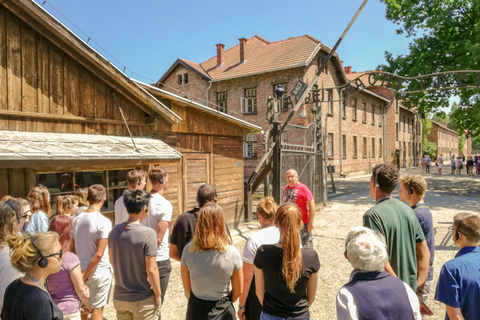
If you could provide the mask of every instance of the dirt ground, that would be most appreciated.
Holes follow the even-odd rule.
[[[339,289],[347,282],[352,268],[343,255],[343,248],[345,236],[352,226],[361,226],[363,213],[374,205],[374,200],[369,197],[369,177],[364,176],[354,178],[340,179],[336,180],[337,194],[330,197],[327,208],[317,208],[314,231],[314,249],[318,252],[322,266],[319,272],[319,282],[315,301],[311,307],[311,319],[336,319],[335,297]],[[445,262],[452,259],[459,248],[454,246],[448,228],[451,224],[453,216],[458,212],[467,211],[478,213],[478,208],[480,204],[480,178],[427,175],[428,187],[427,195],[425,199],[430,205],[433,214],[436,246],[434,266],[434,288],[441,267]],[[180,275],[180,263],[172,260],[172,272],[164,303],[161,310],[163,320],[176,319],[183,319],[186,312],[187,300],[183,292]],[[234,244],[242,254],[246,240],[250,234],[258,230],[256,222],[242,226],[239,230],[232,230]],[[437,302],[433,298],[435,293],[434,289],[427,304],[435,314],[425,319],[444,319],[445,311],[445,306]],[[105,319],[111,320],[116,319],[112,299],[105,309]],[[420,169],[401,170],[401,175],[410,174],[420,174]],[[398,197],[398,188],[393,194]],[[237,301],[235,308],[239,307]]]

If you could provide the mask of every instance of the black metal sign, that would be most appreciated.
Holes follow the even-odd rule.
[[[301,97],[307,88],[308,86],[306,83],[301,80],[298,80],[291,92],[291,94],[297,98],[298,100]]]

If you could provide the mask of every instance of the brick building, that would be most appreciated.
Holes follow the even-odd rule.
[[[459,134],[455,131],[451,129],[446,126],[432,120],[432,128],[427,138],[429,142],[433,142],[437,145],[436,156],[443,154],[443,159],[449,159],[453,156],[459,156],[459,147],[458,138]]]

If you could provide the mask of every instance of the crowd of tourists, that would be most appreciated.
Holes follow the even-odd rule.
[[[455,157],[455,155],[452,155],[450,160],[451,176],[462,176],[462,170],[466,168],[466,175],[471,176],[480,175],[480,156],[476,155],[470,155],[467,159],[464,155]],[[430,168],[434,165],[434,174],[442,175],[442,171],[444,166],[443,154],[440,155],[431,159],[429,155],[424,155],[421,160],[422,168],[422,173],[426,174],[430,174]],[[448,167],[448,161],[447,164]]]
[[[258,205],[257,214],[260,230],[249,237],[242,254],[234,247],[222,208],[217,203],[217,193],[214,186],[205,183],[198,188],[196,200],[198,206],[179,215],[170,231],[173,207],[163,195],[168,186],[168,174],[165,168],[155,167],[147,173],[141,170],[131,170],[126,177],[128,188],[115,203],[115,225],[101,213],[106,199],[105,187],[97,184],[85,189],[76,188],[75,194],[56,196],[56,213],[53,218],[48,189],[40,185],[32,187],[25,200],[6,196],[0,202],[0,315],[3,320],[32,319],[103,319],[103,308],[108,302],[114,276],[113,303],[118,319],[161,319],[161,308],[172,270],[170,259],[180,261],[182,283],[188,302],[185,319],[257,319],[270,320],[311,318],[309,309],[315,298],[321,259],[313,248],[315,205],[310,189],[299,181],[296,170],[287,170],[281,206],[270,197],[263,198]],[[427,305],[431,295],[446,306],[446,319],[478,319],[480,312],[480,251],[477,244],[480,239],[480,215],[459,212],[453,218],[451,233],[454,244],[460,248],[455,258],[443,266],[435,289],[433,285],[433,265],[435,250],[433,217],[424,199],[428,184],[422,175],[400,177],[396,167],[386,164],[374,166],[370,182],[370,195],[377,203],[363,215],[363,226],[354,227],[346,234],[344,253],[353,270],[347,282],[339,291],[336,298],[337,319],[419,319],[432,313]],[[400,183],[400,201],[390,195]],[[144,191],[148,177],[151,186],[149,192]],[[233,304],[237,299],[240,307],[235,311]]]

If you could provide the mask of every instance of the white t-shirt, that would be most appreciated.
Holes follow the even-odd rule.
[[[112,229],[112,225],[111,221],[98,211],[92,212],[83,212],[74,219],[72,233],[75,243],[75,251],[81,263],[81,270],[83,273],[88,266],[94,255],[97,250],[98,241],[101,239],[108,239],[109,234]],[[98,272],[103,272],[110,269],[109,255],[108,248],[106,248],[102,257],[96,269],[92,273],[92,275]]]
[[[258,248],[262,245],[267,244],[274,244],[279,242],[280,236],[279,229],[274,226],[269,226],[271,227],[264,228],[253,234],[248,238],[245,246],[242,258],[243,261],[252,265]]]
[[[128,220],[129,216],[123,201],[123,195],[115,201],[115,207],[114,211],[115,215],[115,225],[117,225],[122,223]]]
[[[163,196],[158,193],[154,193],[150,201],[150,209],[148,217],[142,221],[142,224],[155,230],[156,232],[157,225],[159,221],[164,221],[171,222],[173,208],[169,201],[164,198]],[[169,249],[168,245],[169,231],[168,227],[160,245],[157,250],[157,254],[156,261],[164,261],[169,259]]]
[[[8,285],[14,280],[19,278],[24,275],[13,267],[11,263],[10,252],[9,246],[5,243],[0,244],[0,301],[0,313],[2,309],[5,291]]]

